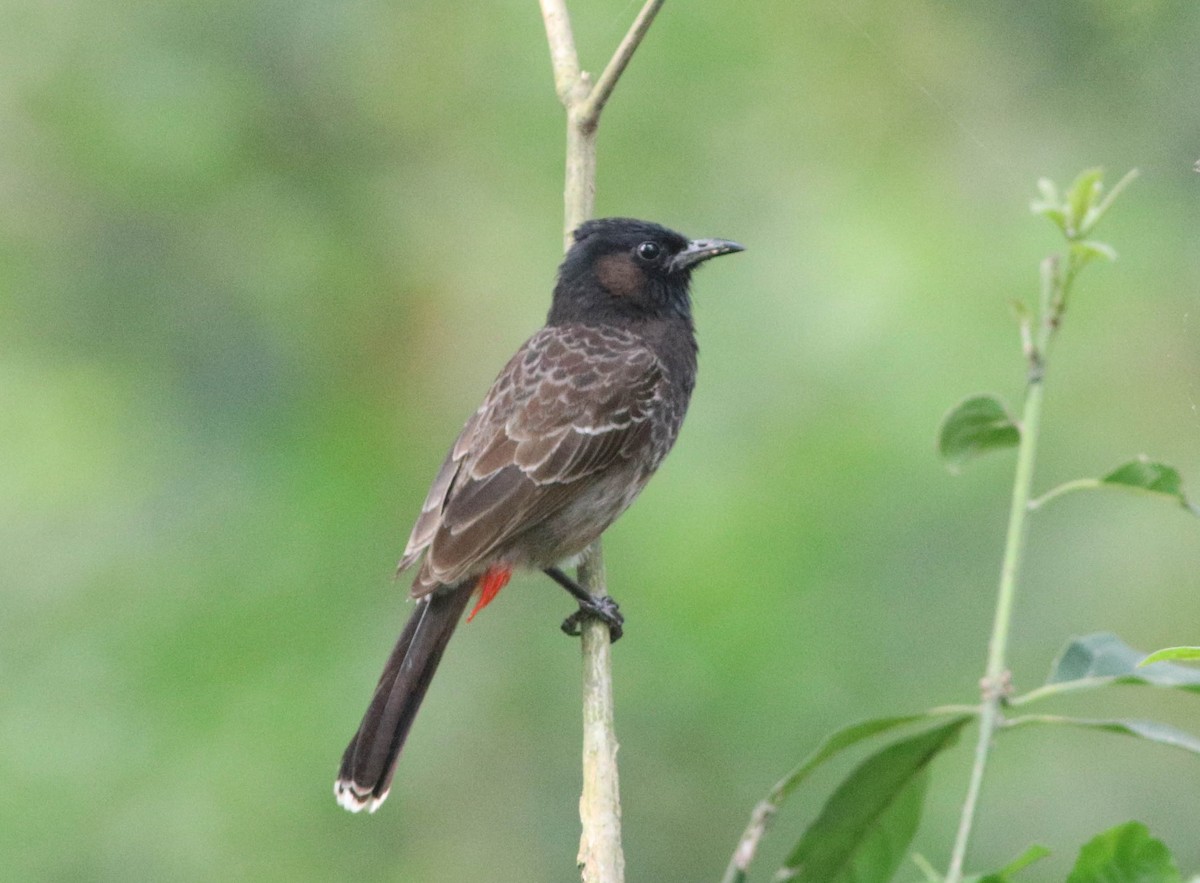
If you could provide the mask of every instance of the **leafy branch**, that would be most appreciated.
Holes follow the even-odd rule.
[[[1011,682],[1006,663],[1017,583],[1026,543],[1026,531],[1044,398],[1044,381],[1050,348],[1059,331],[1078,275],[1085,266],[1097,258],[1114,259],[1115,251],[1108,245],[1088,238],[1120,193],[1137,174],[1131,171],[1105,196],[1099,168],[1083,172],[1061,198],[1055,185],[1045,178],[1038,182],[1041,198],[1030,207],[1057,225],[1068,243],[1067,254],[1050,256],[1042,264],[1040,297],[1034,327],[1032,311],[1023,306],[1017,308],[1028,371],[1028,380],[1020,425],[1016,428],[1017,460],[999,587],[982,688],[982,700],[974,762],[946,876],[946,883],[960,883],[986,770],[996,732],[1003,723],[1001,711]],[[962,423],[961,405],[944,420],[940,435],[943,451]],[[1013,443],[1013,432],[1001,436],[991,432],[992,448]]]
[[[1014,729],[1045,725],[1130,736],[1200,754],[1200,737],[1158,722],[1133,719],[1091,719],[1044,713],[1005,716],[1008,711],[1071,693],[1117,685],[1148,686],[1200,694],[1200,669],[1177,663],[1200,661],[1199,647],[1171,647],[1147,656],[1106,632],[1073,639],[1056,659],[1045,685],[1014,697],[1007,662],[1015,599],[1031,514],[1056,498],[1081,490],[1115,489],[1167,500],[1198,516],[1200,508],[1185,496],[1177,470],[1142,456],[1124,463],[1101,477],[1070,480],[1035,498],[1032,491],[1049,353],[1060,330],[1081,270],[1097,259],[1112,260],[1116,251],[1093,237],[1095,228],[1136,173],[1130,172],[1105,194],[1100,169],[1083,172],[1062,195],[1048,179],[1038,182],[1040,197],[1030,207],[1056,224],[1066,241],[1066,251],[1042,261],[1040,294],[1035,305],[1014,304],[1028,376],[1019,420],[995,395],[973,395],[950,410],[938,430],[938,450],[952,473],[988,452],[1018,448],[1002,565],[979,705],[939,707],[920,714],[869,720],[835,731],[757,805],[724,874],[723,883],[744,883],[772,819],[816,767],[865,740],[905,727],[927,726],[873,753],[837,788],[775,875],[775,881],[792,880],[802,883],[886,883],[894,877],[920,820],[927,764],[952,745],[967,722],[979,721],[974,760],[946,874],[942,876],[923,855],[911,858],[929,883],[1009,883],[1017,873],[1049,853],[1045,847],[1034,845],[996,872],[966,876],[964,868],[989,758],[997,736]],[[1083,848],[1068,883],[1124,883],[1150,879],[1182,882],[1167,850],[1140,825],[1133,823],[1102,833]]]

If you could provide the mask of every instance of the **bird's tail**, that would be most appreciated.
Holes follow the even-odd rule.
[[[472,593],[476,579],[455,586],[443,588],[422,598],[407,623],[387,662],[360,727],[344,752],[334,791],[339,804],[354,813],[365,809],[372,812],[386,799],[400,751],[450,638]]]

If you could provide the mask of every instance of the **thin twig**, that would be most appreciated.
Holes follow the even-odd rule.
[[[1007,707],[1012,708],[1020,707],[1047,698],[1108,685],[1116,679],[1111,676],[1097,676],[1047,684],[1010,699],[1005,703]]]
[[[759,845],[766,832],[774,815],[778,810],[780,801],[773,794],[756,805],[752,811],[749,824],[740,839],[722,879],[721,883],[742,883],[746,878],[750,867],[756,857]]]
[[[1075,491],[1095,489],[1103,486],[1102,480],[1095,478],[1082,478],[1063,483],[1053,488],[1039,497],[1030,500],[1028,504],[1029,511],[1035,511],[1053,499]]]
[[[580,120],[581,125],[595,125],[618,80],[628,64],[635,51],[642,41],[665,0],[648,0],[645,4],[586,99],[579,108]]]

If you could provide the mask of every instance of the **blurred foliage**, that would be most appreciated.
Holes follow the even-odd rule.
[[[1137,883],[1142,880],[1157,883],[1184,883],[1166,845],[1152,837],[1146,827],[1139,823],[1128,823],[1105,832],[1087,843],[1081,851],[1078,860],[1066,883]]]
[[[574,874],[578,772],[578,648],[556,628],[570,602],[543,578],[523,577],[456,639],[406,750],[391,801],[372,819],[346,815],[330,795],[336,765],[406,609],[390,572],[437,462],[501,363],[543,317],[560,245],[562,133],[536,2],[450,4],[428,0],[8,2],[0,35],[0,733],[0,851],[14,880],[569,880]],[[994,456],[957,479],[944,475],[932,439],[945,404],[1010,372],[1006,399],[1019,396],[1023,365],[1007,302],[1037,290],[1036,262],[1054,241],[1026,212],[1032,182],[1094,164],[1143,172],[1104,231],[1123,257],[1074,303],[1049,382],[1038,487],[1112,467],[1140,449],[1200,483],[1200,338],[1197,175],[1200,6],[1179,0],[1037,4],[833,2],[668,4],[607,109],[600,137],[598,208],[746,243],[746,257],[704,270],[695,289],[703,368],[686,430],[659,477],[608,538],[609,579],[630,624],[615,656],[627,855],[634,880],[716,880],[757,797],[828,731],[848,721],[976,697],[1000,551],[1010,464]],[[1137,647],[1196,644],[1200,547],[1193,518],[1123,495],[1076,495],[1038,516],[1016,621],[1013,666],[1018,687],[1038,684],[1065,635],[1114,628]],[[1074,849],[1102,828],[1137,817],[1173,846],[1180,867],[1200,867],[1193,811],[1200,765],[1176,753],[1068,731],[1013,734],[994,754],[971,864],[995,868],[1030,841],[1056,848],[1021,879],[1062,880]],[[936,767],[915,848],[943,867],[969,761],[960,747]],[[578,2],[573,10],[584,64],[600,66],[636,9],[628,2]],[[1129,709],[1195,729],[1195,709],[1132,691]],[[775,867],[800,826],[766,844]],[[1060,710],[1087,717],[1091,699],[1073,696]]]

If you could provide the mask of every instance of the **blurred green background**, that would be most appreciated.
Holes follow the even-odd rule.
[[[441,455],[505,359],[543,319],[560,247],[563,130],[535,0],[458,4],[429,0],[120,0],[111,3],[5,1],[0,14],[0,858],[11,880],[573,880],[579,770],[578,647],[557,629],[571,602],[545,578],[522,577],[456,638],[406,749],[390,800],[375,817],[352,817],[333,803],[331,779],[407,609],[392,569]],[[1200,142],[1200,5],[1190,2],[736,2],[668,3],[607,109],[600,136],[598,212],[652,218],[696,235],[735,237],[749,250],[701,272],[694,291],[703,365],[682,441],[641,500],[607,537],[610,584],[630,622],[615,657],[626,845],[631,881],[716,881],[755,800],[824,733],[850,720],[976,698],[998,569],[1013,459],[998,455],[953,478],[935,460],[932,438],[940,415],[965,394],[992,389],[1017,402],[1024,375],[1009,300],[1035,294],[1038,260],[1058,243],[1050,224],[1027,213],[1039,175],[1066,181],[1091,164],[1143,173],[1099,231],[1122,259],[1087,271],[1051,367],[1038,487],[1105,471],[1140,451],[1175,465],[1200,496],[1200,251],[1196,245]],[[1098,494],[1066,498],[1035,518],[1011,657],[1018,688],[1035,686],[1068,635],[1112,628],[1141,648],[1200,642],[1200,522],[1147,499]],[[1104,827],[1138,817],[1175,849],[1185,870],[1200,870],[1200,760],[1115,736],[1026,730],[1002,739],[989,774],[971,865],[987,870],[1037,840],[1056,850],[1027,880],[1061,880],[1079,844]],[[944,867],[970,760],[966,744],[939,762],[917,849]],[[1129,690],[1065,701],[1047,711],[1158,717],[1200,731],[1198,700]],[[572,10],[584,66],[599,69],[638,8],[625,0],[577,0]],[[834,768],[780,818],[761,859],[764,879],[836,777]]]

